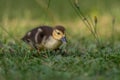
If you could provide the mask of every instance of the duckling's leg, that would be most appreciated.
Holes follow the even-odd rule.
[[[45,58],[47,58],[49,57],[45,54],[41,54],[42,52],[40,51],[44,50],[37,47],[35,47],[35,50],[37,50],[37,53],[32,55],[36,57],[41,56]]]
[[[40,49],[37,49],[38,54],[40,54]]]

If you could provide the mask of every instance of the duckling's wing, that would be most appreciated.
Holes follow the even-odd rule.
[[[40,44],[41,43],[43,39],[47,39],[51,34],[52,36],[52,33],[53,29],[51,27],[47,26],[42,26],[35,28],[26,33],[24,37],[23,36],[22,40],[31,45],[32,45],[34,48],[36,44]]]

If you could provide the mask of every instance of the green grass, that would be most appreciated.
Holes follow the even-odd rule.
[[[14,52],[10,52],[10,51],[6,49],[4,52],[0,52],[0,79],[3,80],[17,80],[15,79],[22,80],[40,80],[38,79],[47,80],[70,80],[82,80],[80,79],[89,80],[118,80],[120,79],[119,74],[120,76],[120,63],[119,65],[120,59],[120,52],[119,47],[115,49],[113,49],[110,47],[105,47],[104,49],[98,50],[97,49],[94,45],[94,44],[84,42],[83,46],[81,43],[79,46],[77,42],[69,42],[68,46],[66,47],[67,51],[70,54],[67,56],[61,56],[62,53],[58,52],[58,53],[48,51],[44,51],[39,55],[33,56],[38,53],[34,49],[33,51],[29,50],[23,43],[21,46],[17,44],[11,46],[12,49],[14,49]],[[87,46],[86,48],[84,45],[85,43]],[[48,57],[46,57],[42,56],[44,55]],[[80,46],[81,44],[82,48]]]
[[[78,4],[79,4],[81,11],[83,11],[86,17],[87,14],[88,15],[93,19],[96,15],[98,19],[97,28],[97,32],[101,41],[99,47],[96,44],[96,42],[93,36],[85,25],[84,26],[83,20],[79,19],[78,15],[76,15],[76,13],[69,2],[69,0],[51,0],[51,2],[49,8],[47,8],[48,0],[10,0],[4,1],[6,0],[1,0],[0,3],[0,11],[1,9],[0,18],[0,43],[4,43],[4,47],[0,48],[0,80],[119,80],[120,70],[120,36],[119,38],[120,32],[119,23],[120,19],[119,14],[120,13],[119,6],[119,0],[113,0],[115,1],[109,0],[100,0],[102,1],[96,0],[91,0],[93,1],[85,0],[79,0]],[[23,43],[20,39],[27,31],[39,25],[49,25],[53,26],[58,25],[64,25],[66,29],[66,33],[68,41],[67,45],[62,45],[60,48],[63,50],[60,52],[56,52],[47,50],[43,51],[42,51],[40,55],[36,50],[30,50],[27,45]],[[68,54],[67,56],[62,56],[64,50],[66,50]],[[112,25],[112,21],[114,17],[116,21],[113,27]],[[114,26],[114,34],[112,33],[113,29]]]

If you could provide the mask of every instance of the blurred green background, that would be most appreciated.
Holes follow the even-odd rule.
[[[83,26],[85,26],[82,22],[82,21],[76,13],[74,9],[70,3],[70,0],[50,0],[50,3],[49,0],[0,0],[0,22],[2,26],[3,27],[8,30],[9,33],[18,38],[22,37],[24,33],[32,28],[36,27],[40,25],[49,25],[53,26],[58,25],[64,25],[64,26],[69,29],[67,30],[70,36],[71,35],[76,34],[85,35],[83,32],[86,31],[86,35],[90,34],[88,30],[85,29],[87,28]],[[101,35],[105,33],[107,31],[109,36],[110,33],[109,29],[110,30],[112,23],[111,23],[113,18],[117,19],[116,20],[116,30],[118,30],[118,35],[119,33],[119,27],[120,15],[119,17],[120,7],[119,8],[120,1],[118,0],[90,0],[92,1],[86,0],[72,0],[73,2],[77,1],[79,2],[77,2],[81,10],[85,16],[85,17],[88,16],[92,18],[92,20],[94,16],[97,16],[98,18],[98,28]],[[4,37],[5,38],[9,38],[6,33],[2,30],[0,35]],[[70,35],[71,29],[73,33],[71,34]],[[16,30],[16,32],[13,31]],[[107,28],[104,28],[105,27]]]
[[[8,16],[9,19],[20,18],[27,18],[29,17],[30,19],[37,20],[37,19],[40,20],[44,20],[46,14],[48,16],[46,17],[52,18],[48,15],[49,13],[47,12],[51,12],[53,16],[59,20],[63,20],[66,21],[66,20],[70,21],[72,19],[76,19],[77,17],[70,3],[68,2],[71,0],[50,0],[50,1],[49,11],[46,11],[49,1],[49,0],[0,0],[0,18],[2,21],[3,17],[4,16]],[[86,0],[78,0],[79,5],[82,11],[86,14],[91,14],[102,15],[106,13],[107,13],[113,16],[117,16],[119,18],[118,16],[120,8],[119,7],[120,1],[118,0],[90,0],[92,1]]]

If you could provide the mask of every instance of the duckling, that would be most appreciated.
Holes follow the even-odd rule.
[[[65,28],[64,27],[59,25],[60,26],[55,26],[54,28],[50,26],[43,26],[37,27],[27,32],[25,35],[25,36],[21,39],[32,47],[39,50],[45,49],[49,49],[54,50],[59,48],[62,43],[66,43],[66,41]]]

